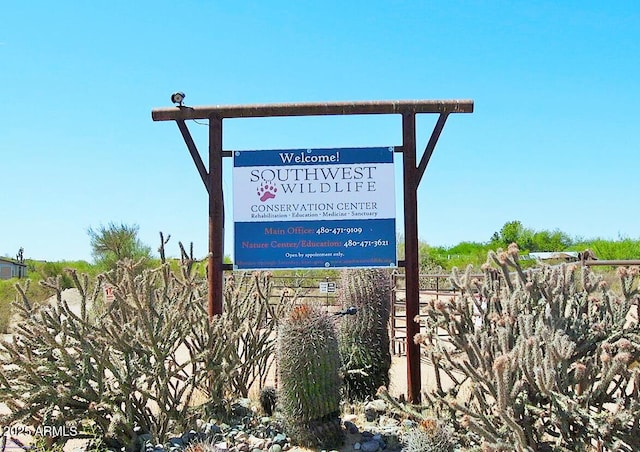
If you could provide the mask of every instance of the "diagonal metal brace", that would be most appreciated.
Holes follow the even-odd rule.
[[[416,189],[419,185],[421,180],[442,131],[449,114],[448,112],[444,112],[440,114],[431,136],[423,154],[420,161],[419,165],[417,169],[416,178]]]
[[[208,193],[210,193],[209,182],[209,175],[206,169],[199,153],[188,128],[184,120],[178,119],[177,118],[176,122],[181,133],[198,171]]]

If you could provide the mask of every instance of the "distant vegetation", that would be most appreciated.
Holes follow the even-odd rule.
[[[596,239],[578,242],[569,247],[567,250],[580,251],[588,248],[592,250],[599,259],[606,260],[631,259],[640,259],[640,240],[635,240],[628,238],[621,238],[615,241],[600,239]]]
[[[453,267],[464,268],[470,263],[478,268],[484,263],[488,252],[500,248],[506,249],[510,243],[516,243],[522,255],[534,252],[569,251],[583,251],[587,249],[592,250],[599,259],[606,260],[631,259],[640,259],[640,239],[622,238],[616,240],[572,238],[564,232],[557,230],[550,231],[546,230],[537,231],[524,227],[520,221],[512,221],[506,223],[499,231],[494,233],[486,242],[470,242],[464,241],[449,247],[433,247],[424,242],[419,242],[419,255],[421,267],[425,269],[441,268],[449,272]],[[404,257],[404,244],[400,238],[399,255]]]
[[[142,243],[138,237],[139,226],[135,225],[119,224],[112,222],[105,226],[101,224],[97,229],[89,228],[87,232],[90,238],[92,252],[96,265],[106,270],[114,268],[117,262],[126,258],[136,260],[144,259],[149,261],[152,257],[150,247]]]
[[[577,251],[592,250],[599,259],[607,260],[626,259],[640,259],[640,239],[622,238],[616,240],[571,238],[568,234],[558,230],[549,231],[545,230],[538,231],[524,227],[520,221],[511,221],[506,223],[485,242],[472,242],[464,241],[449,247],[444,246],[434,247],[423,241],[419,242],[419,255],[421,270],[431,273],[449,273],[453,267],[464,268],[470,264],[478,269],[485,262],[488,251],[506,247],[511,243],[517,243],[521,253],[552,251]],[[151,268],[160,264],[161,259],[153,256],[151,247],[141,242],[138,237],[138,226],[114,223],[87,230],[92,248],[93,263],[82,261],[68,261],[48,262],[26,259],[28,277],[31,281],[28,295],[31,300],[44,301],[52,294],[39,285],[38,281],[51,277],[60,277],[62,288],[72,287],[71,277],[64,271],[67,267],[88,274],[92,279],[98,274],[113,268],[118,260],[125,258],[145,261],[144,268]],[[5,332],[9,323],[11,304],[16,298],[15,284],[16,280],[0,280],[0,332]],[[195,263],[195,272],[205,275],[206,261]],[[306,274],[309,271],[276,271],[279,276]],[[404,259],[404,241],[399,236],[398,253],[399,259]],[[324,271],[323,276],[338,276],[335,271],[322,269],[313,272],[314,275]],[[175,272],[179,267],[179,262],[175,259],[167,259]],[[225,256],[225,263],[231,263],[230,259]],[[166,243],[167,239],[161,236],[161,240]],[[535,261],[531,261],[528,265],[535,265]],[[188,250],[191,255],[194,251]]]

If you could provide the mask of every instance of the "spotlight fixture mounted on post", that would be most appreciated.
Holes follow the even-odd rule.
[[[186,96],[183,92],[176,92],[171,95],[171,101],[179,107],[183,107],[183,101]]]

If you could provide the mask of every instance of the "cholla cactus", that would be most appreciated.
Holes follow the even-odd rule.
[[[246,398],[252,385],[257,385],[261,388],[265,386],[269,371],[273,363],[276,345],[275,336],[277,329],[278,322],[288,314],[295,304],[299,292],[296,290],[284,289],[278,298],[272,297],[272,290],[273,284],[271,272],[235,272],[226,277],[224,292],[224,317],[230,320],[233,326],[233,330],[238,332],[233,349],[231,359],[236,362],[247,364],[241,372],[234,372],[231,378],[231,389],[233,393]]]
[[[95,284],[72,270],[71,275],[82,300],[79,316],[68,306],[58,280],[47,280],[42,283],[56,293],[57,303],[40,309],[33,306],[18,286],[24,302],[19,307],[24,321],[18,325],[12,341],[0,343],[0,400],[7,404],[11,412],[2,419],[7,425],[14,420],[29,423],[62,424],[79,421],[92,421],[103,434],[123,444],[129,444],[136,441],[135,425],[150,432],[161,442],[167,434],[170,422],[177,422],[179,427],[186,427],[192,415],[189,405],[196,390],[212,392],[209,377],[210,370],[218,370],[221,376],[230,373],[239,363],[230,360],[232,342],[216,340],[227,333],[231,325],[225,317],[209,323],[203,303],[203,283],[196,279],[180,280],[164,265],[156,269],[140,271],[139,263],[127,260],[118,263],[117,268],[99,277]],[[107,280],[114,289],[115,301],[99,307],[98,299],[103,280]],[[92,317],[89,307],[91,303],[96,310]],[[223,384],[227,381],[219,378],[215,384]],[[153,411],[152,404],[163,408]]]
[[[193,271],[193,258],[186,255],[184,248],[180,274],[172,271],[167,262],[155,269],[141,269],[139,263],[128,260],[119,262],[117,268],[102,275],[94,282],[75,272],[70,273],[81,298],[80,314],[76,313],[68,306],[59,278],[44,281],[43,285],[55,292],[57,301],[50,306],[34,307],[22,286],[17,286],[22,302],[18,306],[23,321],[16,326],[12,341],[0,341],[0,400],[11,411],[0,416],[2,426],[17,422],[39,425],[67,425],[74,422],[92,423],[99,432],[125,446],[136,442],[136,426],[151,433],[155,441],[164,442],[171,429],[184,430],[200,410],[206,413],[227,408],[225,396],[235,391],[242,393],[253,383],[263,382],[268,370],[270,356],[275,348],[274,335],[278,315],[287,310],[292,297],[283,296],[278,303],[268,304],[268,275],[239,275],[235,282],[229,281],[225,292],[226,312],[210,320],[205,309],[207,284],[202,276]],[[114,300],[101,305],[99,301],[103,280],[113,287]],[[209,399],[195,410],[194,406],[203,396]]]
[[[344,388],[348,398],[358,400],[374,397],[379,387],[388,386],[391,361],[388,327],[390,308],[391,283],[389,273],[383,269],[358,269],[342,271],[341,289],[338,297],[343,309],[354,306],[358,309],[356,315],[343,318],[339,324],[339,343],[344,379]]]
[[[640,388],[640,331],[637,324],[627,320],[628,309],[639,300],[637,268],[621,270],[623,295],[615,295],[603,280],[587,268],[569,264],[524,271],[519,265],[517,246],[511,245],[507,251],[491,252],[484,267],[485,281],[473,279],[468,270],[464,275],[455,270],[451,281],[462,294],[448,302],[431,303],[424,318],[425,332],[414,339],[425,346],[425,352],[435,363],[438,376],[444,371],[454,383],[448,390],[441,384],[428,398],[434,405],[448,407],[454,418],[459,418],[458,431],[467,432],[467,438],[475,438],[490,450],[538,450],[542,447],[563,450],[582,450],[589,444],[596,444],[600,450],[640,451],[640,405],[638,397]],[[468,390],[466,401],[460,395],[463,381]]]
[[[335,447],[343,443],[343,434],[340,423],[340,390],[338,345],[334,326],[327,314],[310,305],[303,305],[294,309],[286,320],[281,323],[279,330],[277,353],[280,387],[278,393],[279,404],[282,410],[287,430],[293,441],[305,446]]]

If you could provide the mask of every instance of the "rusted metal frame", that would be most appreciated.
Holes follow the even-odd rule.
[[[417,169],[417,185],[419,185],[427,166],[444,126],[449,115],[448,111],[440,114],[437,122],[423,154],[421,158],[420,163]]]
[[[209,177],[208,181],[209,193],[209,230],[208,283],[208,313],[210,320],[213,316],[222,314],[223,308],[223,286],[224,252],[224,207],[222,173],[222,159],[223,155],[222,144],[222,118],[212,114],[209,118]]]
[[[176,122],[198,171],[208,193],[210,193],[209,184],[209,175],[206,169],[188,128],[184,120],[177,119]]]
[[[413,403],[419,403],[421,398],[420,346],[414,342],[413,337],[420,332],[420,324],[414,320],[419,314],[419,271],[418,248],[417,203],[417,193],[418,183],[416,161],[416,115],[412,112],[404,112],[402,116],[403,158],[404,220],[405,248],[405,294],[406,328],[407,384],[407,398]]]
[[[206,169],[188,128],[184,120],[175,120],[178,126],[193,160],[202,179],[208,194],[210,194],[209,187],[209,174]],[[233,270],[233,264],[223,263],[223,271],[229,271]],[[234,152],[222,150],[222,157],[232,157]]]
[[[286,116],[344,115],[371,114],[401,114],[405,112],[422,113],[471,113],[473,109],[473,100],[397,100],[395,101],[369,101],[347,102],[309,103],[268,104],[244,105],[179,107],[153,109],[152,114],[153,121],[199,119],[207,119],[213,114],[223,118],[265,117]]]
[[[222,312],[222,293],[223,271],[227,266],[223,264],[224,248],[224,220],[222,190],[222,157],[231,153],[222,149],[222,118],[289,116],[337,115],[360,114],[386,114],[401,113],[403,117],[403,147],[396,147],[395,152],[403,152],[405,224],[406,256],[405,263],[406,287],[408,398],[415,403],[420,402],[420,365],[419,346],[411,340],[419,331],[419,323],[414,321],[419,312],[418,240],[417,229],[417,187],[449,113],[472,113],[474,106],[472,100],[450,101],[392,101],[312,103],[201,107],[188,107],[156,109],[151,112],[154,121],[197,119],[210,119],[210,157],[209,186],[211,190],[209,203],[210,225],[209,250],[209,316]],[[440,128],[436,125],[425,153],[421,159],[420,166],[416,167],[415,113],[440,113]]]

